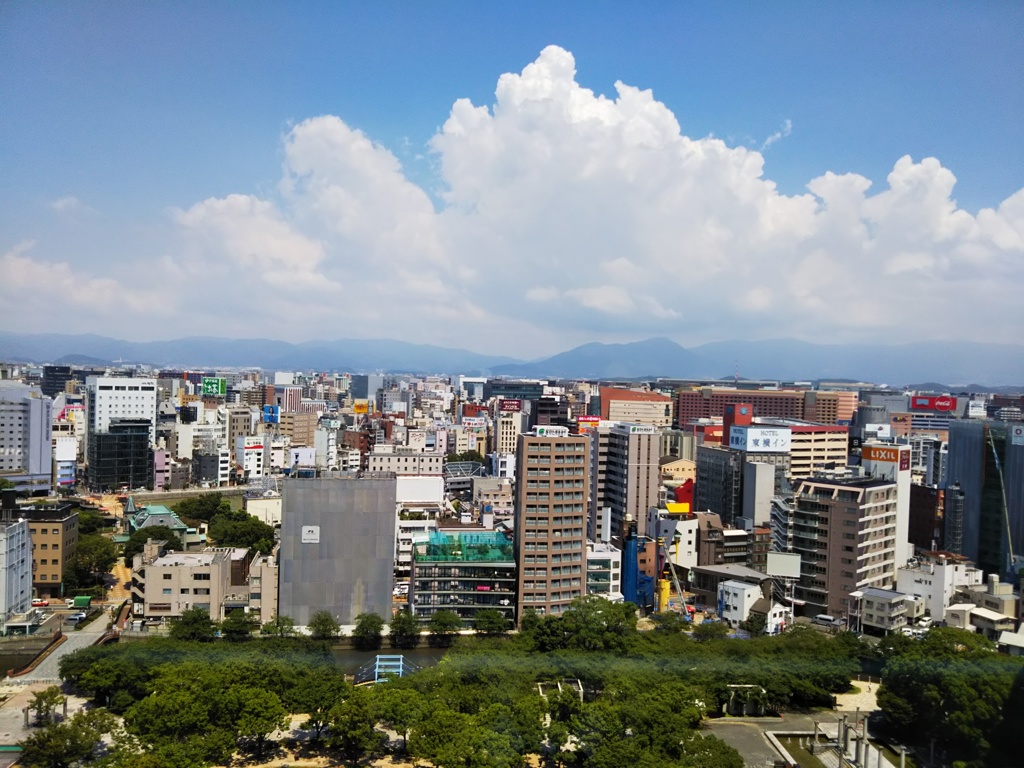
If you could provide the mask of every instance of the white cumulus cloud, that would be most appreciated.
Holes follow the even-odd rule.
[[[299,338],[335,336],[392,337],[533,356],[590,340],[619,340],[666,334],[686,343],[722,338],[792,336],[818,341],[900,342],[940,337],[1017,341],[1024,316],[1019,296],[1024,288],[1024,190],[974,216],[956,206],[953,173],[934,158],[896,158],[891,173],[880,185],[858,174],[827,173],[808,182],[805,194],[783,195],[765,175],[762,152],[710,137],[688,138],[671,110],[649,90],[619,82],[608,96],[579,85],[572,53],[551,45],[520,72],[500,75],[491,105],[458,99],[429,145],[441,188],[436,202],[409,178],[395,154],[337,116],[312,117],[292,127],[284,138],[282,176],[273,195],[209,198],[173,215],[183,241],[154,271],[152,281],[186,317],[206,333],[231,332]],[[788,119],[761,146],[763,151],[793,132]],[[30,255],[12,252],[3,257],[28,270]]]

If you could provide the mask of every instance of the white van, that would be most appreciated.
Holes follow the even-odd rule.
[[[845,626],[845,620],[833,617],[827,614],[819,614],[812,619],[812,623],[815,624],[831,628],[839,628]]]

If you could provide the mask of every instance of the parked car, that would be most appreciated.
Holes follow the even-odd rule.
[[[86,613],[81,611],[76,613],[72,614],[67,617],[67,621],[71,623],[76,623],[85,619],[86,617]]]
[[[31,603],[32,607],[45,607],[49,605],[49,601],[45,599],[33,599]]]

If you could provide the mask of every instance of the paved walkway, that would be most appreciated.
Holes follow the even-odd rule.
[[[5,684],[18,685],[26,685],[38,683],[59,684],[59,662],[62,657],[70,653],[95,643],[99,636],[105,632],[110,615],[105,611],[101,615],[79,630],[65,626],[65,634],[67,639],[51,651],[47,657],[31,672],[21,677],[4,680]]]

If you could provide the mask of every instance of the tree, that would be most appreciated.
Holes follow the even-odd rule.
[[[246,641],[252,638],[252,632],[258,628],[258,618],[255,614],[247,613],[242,609],[233,609],[220,625],[222,635],[227,639],[234,642]]]
[[[729,629],[727,625],[721,622],[703,622],[695,627],[693,631],[693,639],[702,642],[725,639],[729,633]]]
[[[385,724],[400,734],[403,739],[403,750],[408,748],[408,732],[418,721],[421,716],[425,701],[424,696],[414,689],[396,687],[392,685],[379,686],[376,692],[376,705],[377,717]]]
[[[376,721],[369,691],[364,688],[354,688],[345,699],[331,710],[329,732],[332,744],[355,765],[358,759],[368,752],[375,752],[382,745],[382,735],[377,733],[374,728]],[[371,616],[376,614],[362,614]]]
[[[242,510],[217,513],[209,523],[208,534],[220,547],[239,547],[253,549],[266,554],[273,549],[275,537],[273,527]]]
[[[380,616],[374,613],[361,613],[356,618],[356,624],[352,635],[356,649],[362,650],[376,650],[380,648],[382,643],[382,633],[384,621]]]
[[[340,625],[333,615],[328,611],[324,610],[320,610],[313,613],[309,619],[308,628],[313,638],[317,640],[331,640],[338,636],[340,629]]]
[[[454,611],[447,609],[442,609],[432,615],[428,623],[428,627],[430,634],[430,644],[435,647],[448,647],[453,643],[457,632],[462,629],[462,621],[460,616]]]
[[[100,576],[109,572],[118,559],[116,547],[111,539],[99,534],[86,534],[80,536],[77,548],[69,560],[68,567],[65,577],[65,583],[67,587],[72,589],[96,582]]]
[[[165,541],[167,550],[181,551],[183,547],[182,542],[175,532],[166,526],[150,526],[138,530],[132,533],[124,546],[123,554],[126,564],[130,567],[135,555],[142,553],[148,538],[157,541]]]
[[[182,519],[191,522],[209,522],[218,514],[232,512],[230,501],[224,498],[220,492],[212,492],[195,496],[182,500],[173,509]]]
[[[5,490],[14,489],[17,487],[15,483],[5,478],[0,478],[0,491]]]
[[[331,710],[351,693],[353,686],[334,670],[325,670],[311,669],[302,674],[296,684],[289,693],[288,704],[294,712],[308,715],[307,721],[301,726],[304,730],[313,731],[314,740],[319,740],[324,729],[329,724]]]
[[[262,755],[268,736],[273,732],[284,727],[287,720],[287,713],[279,698],[275,693],[258,688],[247,687],[238,691],[243,702],[236,721],[236,731],[241,738],[254,741],[257,755]]]
[[[54,685],[42,691],[34,692],[28,707],[36,713],[36,722],[40,724],[51,721],[58,708],[64,703],[65,699],[59,687]]]
[[[169,636],[173,639],[187,641],[210,641],[214,639],[215,633],[215,627],[207,610],[197,607],[185,609],[180,618],[172,621],[169,631]]]
[[[275,615],[273,619],[262,626],[261,631],[264,634],[274,635],[278,637],[291,637],[295,632],[295,623],[293,619],[287,616]]]
[[[650,618],[654,623],[657,630],[668,632],[677,633],[689,628],[691,622],[683,614],[669,611],[653,614]]]
[[[389,629],[389,638],[391,647],[407,649],[414,648],[419,644],[421,638],[419,621],[414,617],[408,608],[404,608],[396,613],[392,619]]]
[[[86,508],[79,508],[79,531],[80,535],[95,534],[106,528],[112,528],[106,517],[98,510]]]
[[[477,451],[472,450],[461,453],[457,453],[446,455],[446,462],[476,462],[482,464],[486,464],[486,460],[484,456]]]
[[[474,632],[491,636],[502,635],[508,631],[511,623],[501,611],[497,609],[489,608],[478,611],[473,617],[472,626]]]
[[[751,612],[746,620],[739,624],[739,628],[747,632],[752,636],[757,636],[765,633],[767,623],[767,619],[765,614],[757,612]]]
[[[25,765],[37,768],[66,768],[80,761],[87,760],[93,753],[105,734],[114,727],[114,721],[111,715],[102,710],[84,710],[75,713],[69,720],[63,723],[52,723],[18,744],[22,750],[21,760]]]

